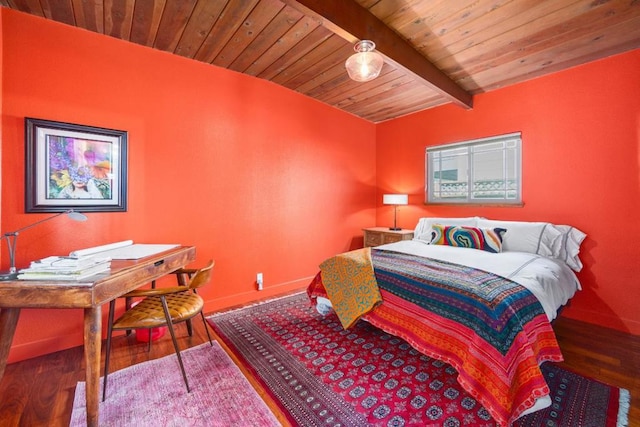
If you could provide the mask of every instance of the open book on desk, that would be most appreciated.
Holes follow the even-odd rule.
[[[32,261],[28,270],[38,270],[61,271],[77,271],[86,268],[93,267],[94,265],[111,261],[111,257],[95,256],[92,255],[79,258],[75,258],[67,256],[51,256],[41,259]]]
[[[108,257],[114,260],[134,260],[150,256],[180,246],[179,244],[134,244],[132,240],[127,240],[110,244],[84,249],[72,251],[69,257],[80,258],[94,255],[102,257]]]
[[[64,270],[56,269],[48,269],[26,268],[19,271],[18,280],[62,280],[60,281],[72,280],[79,281],[95,275],[109,271],[111,268],[111,261],[106,261],[104,262],[98,263],[90,267]]]
[[[31,267],[19,270],[18,280],[62,280],[66,281],[70,280],[75,281],[83,280],[87,278],[110,270],[110,258],[92,258],[93,263],[80,266],[69,266],[65,267],[49,264],[42,262],[32,262]],[[44,260],[53,258],[51,257]]]

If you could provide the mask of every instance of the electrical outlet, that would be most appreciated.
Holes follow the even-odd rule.
[[[257,273],[256,277],[256,281],[258,288],[258,290],[262,290],[263,288],[263,274],[261,273]]]

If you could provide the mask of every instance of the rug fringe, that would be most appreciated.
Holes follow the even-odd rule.
[[[243,310],[248,308],[253,307],[283,299],[288,298],[302,294],[307,292],[304,290],[302,291],[293,293],[279,296],[270,299],[257,301],[251,304],[244,305],[240,307],[234,308],[227,310],[217,312],[206,315],[207,318],[214,318],[214,317],[234,312]]]
[[[617,427],[628,427],[628,415],[630,408],[630,394],[628,390],[622,388],[620,389],[619,404],[619,408],[617,422]]]

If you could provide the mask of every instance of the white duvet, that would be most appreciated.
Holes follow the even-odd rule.
[[[550,321],[556,318],[559,308],[568,302],[581,287],[575,273],[563,261],[530,253],[510,251],[498,253],[492,253],[481,250],[441,245],[434,245],[418,240],[412,240],[377,246],[375,249],[399,252],[421,256],[455,263],[487,271],[509,279],[525,287],[533,293],[540,302]]]

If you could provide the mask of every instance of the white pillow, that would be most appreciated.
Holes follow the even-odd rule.
[[[438,224],[448,226],[464,226],[477,227],[477,224],[479,217],[451,218],[445,218],[425,217],[420,219],[414,231],[414,240],[421,240],[430,243],[432,238],[432,224]]]
[[[563,261],[572,269],[578,273],[584,267],[578,257],[581,244],[587,235],[575,227],[564,225],[559,225],[543,222],[528,222],[488,220],[480,218],[478,222],[478,227],[499,227],[508,229],[503,235],[503,251],[516,251],[527,252],[555,258]]]
[[[496,221],[498,220],[478,219],[478,227],[489,228],[504,228],[507,230],[503,235],[503,251],[515,251],[524,252],[559,258],[562,244],[562,232],[554,227],[554,225],[546,222]]]
[[[563,261],[576,272],[582,271],[583,266],[578,256],[580,251],[580,245],[586,237],[585,233],[574,227],[566,225],[555,225],[554,227],[562,233],[562,239],[559,253],[557,258]]]

